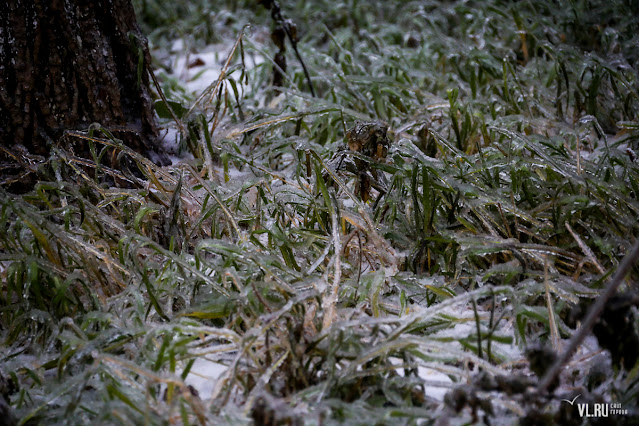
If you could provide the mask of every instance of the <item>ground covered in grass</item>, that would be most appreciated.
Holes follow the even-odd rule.
[[[598,296],[639,235],[639,18],[634,1],[313,1],[281,2],[281,29],[261,1],[135,1],[139,20],[150,41],[159,90],[156,105],[173,165],[161,167],[128,149],[97,124],[84,132],[70,132],[36,168],[41,182],[28,194],[15,195],[0,187],[0,359],[2,395],[23,424],[318,424],[511,423],[582,424],[578,409],[560,400],[619,403],[628,413],[606,419],[630,423],[638,417],[636,286],[639,270],[635,266],[597,325],[548,394],[535,394],[538,378],[571,338],[590,302]],[[79,158],[64,146],[71,140],[91,146],[93,158]],[[103,166],[105,156],[119,159],[119,169]],[[307,69],[315,97],[295,49]]]

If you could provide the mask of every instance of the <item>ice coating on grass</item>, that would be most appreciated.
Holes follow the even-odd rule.
[[[168,52],[168,62],[170,70],[167,77],[176,79],[187,94],[194,99],[199,96],[218,80],[228,57],[232,52],[236,39],[231,39],[218,43],[195,49],[190,47],[184,39],[177,39],[172,44]],[[180,135],[176,124],[172,122],[161,130],[160,140],[168,154],[173,166],[184,159],[194,158],[191,154],[179,149]],[[245,47],[243,56],[246,73],[263,63],[265,59],[261,53],[249,49]],[[230,68],[242,63],[241,53],[238,47],[230,64]],[[236,81],[239,77],[239,69],[232,75]],[[188,108],[190,104],[183,104]]]

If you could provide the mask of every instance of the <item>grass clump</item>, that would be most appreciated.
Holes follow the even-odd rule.
[[[271,87],[276,46],[268,40],[270,17],[251,2],[191,2],[183,4],[147,0],[136,5],[158,59],[167,53],[175,37],[187,37],[193,50],[230,37],[221,76],[200,93],[191,93],[167,72],[155,72],[173,113],[159,100],[158,112],[186,153],[174,166],[159,167],[128,149],[98,126],[89,132],[68,132],[63,141],[93,145],[94,159],[77,158],[61,143],[39,170],[41,181],[29,194],[15,195],[0,188],[1,317],[3,394],[23,423],[224,423],[411,423],[444,417],[461,421],[513,421],[543,415],[558,422],[580,420],[559,405],[572,386],[593,399],[604,396],[631,408],[639,389],[626,353],[609,355],[582,348],[582,365],[570,367],[550,399],[524,395],[538,383],[532,372],[545,372],[543,359],[526,360],[524,350],[539,341],[557,350],[577,327],[578,306],[596,297],[639,234],[639,171],[636,158],[639,140],[636,34],[639,26],[630,1],[573,2],[558,9],[554,2],[297,2],[279,6],[297,26],[299,54],[309,71],[317,97],[310,96],[303,67],[291,54],[282,87]],[[205,397],[189,383],[203,358],[224,367]],[[358,148],[364,122],[379,139],[370,150]],[[120,160],[118,171],[100,164],[105,155]],[[632,297],[623,310],[637,331]],[[626,292],[639,277],[637,266],[628,274]],[[261,56],[264,61],[249,69],[246,55]],[[605,369],[605,378],[594,378],[595,365]]]

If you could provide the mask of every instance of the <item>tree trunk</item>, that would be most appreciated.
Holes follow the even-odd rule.
[[[150,59],[144,38],[140,33],[130,0],[9,0],[0,9],[0,143],[6,147],[23,145],[31,154],[48,155],[50,144],[57,141],[66,129],[85,129],[95,122],[110,130],[128,146],[141,153],[152,151],[156,142],[157,130],[150,92],[146,65]],[[82,153],[86,154],[86,147],[78,147]]]

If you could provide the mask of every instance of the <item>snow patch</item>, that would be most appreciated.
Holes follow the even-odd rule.
[[[452,386],[453,383],[449,376],[441,372],[431,368],[418,366],[418,376],[425,381],[425,395],[441,402],[446,394]]]
[[[424,390],[425,395],[438,401],[443,401],[445,395],[453,385],[453,382],[448,375],[437,370],[426,366],[418,365],[418,377],[424,381]],[[400,366],[404,363],[400,358],[392,357],[388,359],[394,365]],[[404,377],[404,372],[403,368],[399,368],[395,371],[402,377]]]
[[[204,357],[198,357],[195,361],[191,368],[189,374],[185,380],[186,384],[191,386],[196,389],[199,395],[200,399],[204,401],[208,400],[212,397],[214,388],[219,378],[227,371],[228,367],[222,364],[208,359]]]
[[[208,45],[198,51],[192,52],[186,48],[184,40],[179,39],[174,41],[170,51],[175,54],[172,59],[172,76],[178,79],[188,92],[199,95],[218,79],[222,68],[228,56],[232,50],[235,40],[229,40],[223,43],[213,44]],[[245,48],[244,55],[244,61],[247,72],[264,62],[264,58],[260,53],[249,50]],[[241,59],[237,56],[232,63],[240,63]]]

